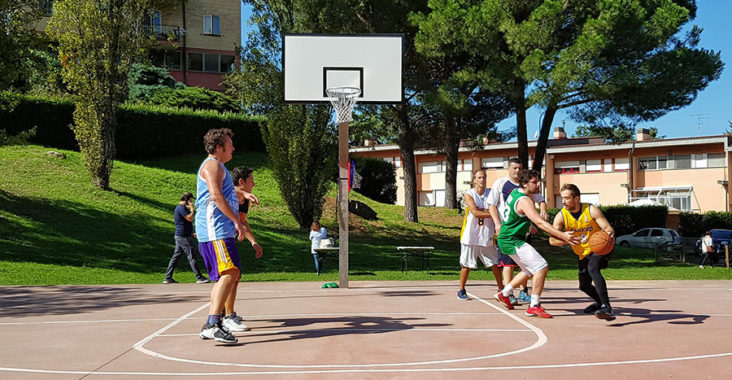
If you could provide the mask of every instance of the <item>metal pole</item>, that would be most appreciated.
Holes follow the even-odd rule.
[[[349,235],[348,228],[349,221],[348,220],[349,213],[348,206],[348,175],[349,171],[348,162],[348,133],[349,122],[343,122],[339,124],[339,222],[339,287],[344,288],[348,288],[348,256],[349,251],[348,244],[348,239]]]

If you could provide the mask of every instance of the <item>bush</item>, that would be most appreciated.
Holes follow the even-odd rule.
[[[146,105],[122,105],[118,112],[118,124],[116,134],[117,159],[145,159],[173,155],[192,151],[203,152],[202,138],[206,131],[212,128],[230,128],[235,132],[234,142],[236,147],[245,147],[249,151],[266,152],[260,130],[265,118],[228,113],[220,113],[213,111],[197,111]],[[9,134],[16,134],[37,126],[37,134],[28,141],[35,143],[62,149],[80,150],[70,126],[73,122],[74,103],[67,100],[58,100],[16,95],[6,95],[1,100],[14,102],[14,108],[10,111],[0,105],[0,117]]]
[[[396,203],[397,195],[396,174],[393,165],[389,162],[380,159],[370,158],[360,158],[354,158],[356,172],[362,177],[360,189],[354,190],[373,200],[383,203],[392,204]]]
[[[151,65],[139,63],[134,63],[129,69],[127,82],[129,89],[127,100],[133,102],[137,101],[142,102],[146,102],[155,94],[159,91],[184,88],[185,85],[177,81],[172,77],[167,69]]]
[[[685,237],[698,237],[703,235],[705,231],[713,229],[732,229],[732,213],[728,212],[722,212],[710,211],[703,214],[684,212],[680,213],[680,220],[679,233]]]
[[[0,129],[0,147],[8,145],[24,145],[28,144],[29,139],[36,135],[37,128],[35,127],[27,131],[23,131],[15,135],[8,135],[5,129]]]
[[[213,110],[221,112],[238,112],[240,108],[236,101],[230,97],[218,92],[197,87],[186,87],[178,89],[163,89],[156,92],[146,100],[146,103],[170,107],[185,108],[189,108],[195,110]]]
[[[646,206],[636,207],[624,205],[614,205],[612,206],[600,206],[600,208],[610,224],[615,229],[615,236],[618,236],[632,233],[640,229],[648,227],[666,227],[666,222],[668,211],[667,206]],[[550,217],[549,222],[552,223],[556,214],[559,212],[559,208],[547,210]]]

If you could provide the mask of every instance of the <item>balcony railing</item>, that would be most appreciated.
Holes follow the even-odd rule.
[[[175,25],[143,25],[143,31],[149,35],[154,35],[157,40],[163,41],[180,42],[185,34],[186,33],[185,29],[179,26]]]

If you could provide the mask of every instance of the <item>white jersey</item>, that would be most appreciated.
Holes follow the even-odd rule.
[[[511,181],[510,177],[504,177],[495,181],[488,197],[488,205],[492,205],[497,207],[501,220],[504,221],[503,217],[506,204],[506,200],[511,192],[515,189],[519,188],[519,184]],[[537,203],[545,202],[544,198],[539,192],[531,198]]]
[[[490,246],[494,244],[493,239],[495,229],[492,218],[476,218],[467,206],[466,211],[461,231],[461,236],[460,243],[466,245],[471,245]],[[477,208],[487,211],[489,191],[485,190],[480,196],[474,188],[467,191],[465,194],[470,196],[473,200]]]

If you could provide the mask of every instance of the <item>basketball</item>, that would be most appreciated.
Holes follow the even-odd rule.
[[[589,245],[593,253],[600,255],[605,255],[609,253],[613,250],[614,246],[614,240],[610,238],[609,234],[603,230],[601,230],[591,234],[589,240]]]

